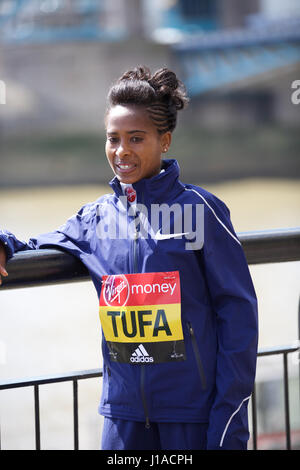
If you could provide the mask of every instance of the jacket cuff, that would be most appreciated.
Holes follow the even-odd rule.
[[[7,236],[4,234],[0,234],[0,244],[4,247],[6,254],[6,261],[13,257],[14,251],[12,244],[9,240]]]

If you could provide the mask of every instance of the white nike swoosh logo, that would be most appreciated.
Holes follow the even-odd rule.
[[[173,238],[186,235],[190,233],[189,232],[181,233],[177,233],[163,234],[161,233],[161,229],[159,229],[157,233],[156,233],[154,238],[157,240],[161,240]]]

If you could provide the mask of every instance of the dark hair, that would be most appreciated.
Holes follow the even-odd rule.
[[[140,66],[124,73],[114,85],[110,89],[108,95],[108,111],[112,106],[119,105],[132,105],[145,106],[151,119],[157,128],[158,132],[161,134],[175,129],[177,121],[177,111],[183,109],[188,102],[188,99],[184,85],[177,77],[175,73],[165,67],[158,70],[152,75],[148,67],[144,66]]]

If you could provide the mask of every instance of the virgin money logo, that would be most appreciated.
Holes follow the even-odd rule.
[[[117,307],[126,305],[129,295],[130,291],[129,284],[127,278],[123,275],[109,275],[105,281],[103,293],[103,297],[106,305],[111,306],[117,306]]]

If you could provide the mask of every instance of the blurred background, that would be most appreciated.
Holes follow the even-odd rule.
[[[217,195],[229,206],[236,231],[264,230],[299,226],[300,180],[300,1],[294,0],[113,0],[0,0],[0,227],[11,231],[22,239],[55,229],[83,205],[110,191],[108,181],[113,177],[104,152],[105,135],[103,122],[108,87],[125,71],[139,64],[148,65],[153,71],[164,66],[172,68],[185,84],[191,100],[189,107],[181,113],[168,157],[175,157],[180,163],[182,181],[200,185]],[[96,294],[90,281],[71,285],[41,287],[0,292],[0,380],[101,367],[100,332]],[[259,302],[260,348],[297,343],[300,262],[250,267]],[[259,359],[257,373],[259,421],[259,448],[285,448],[284,429],[282,363],[273,358]],[[72,392],[70,384],[57,384],[41,389],[41,446],[46,449],[72,449]],[[2,449],[28,449],[34,447],[33,393],[28,389],[0,392],[0,420]],[[101,391],[101,380],[92,379],[79,384],[80,449],[96,449],[100,447],[102,419],[96,412]],[[299,357],[289,358],[292,441],[294,448],[300,448]]]

